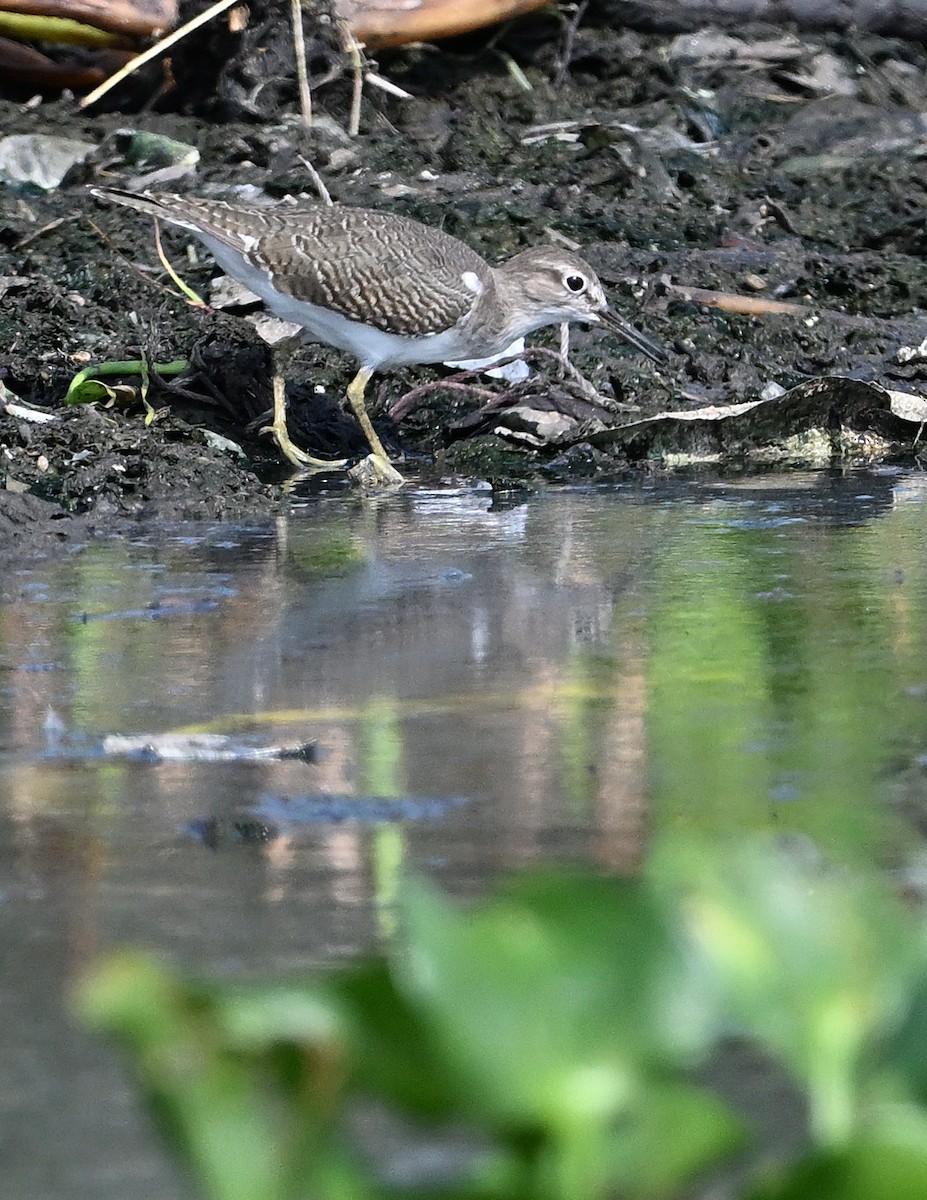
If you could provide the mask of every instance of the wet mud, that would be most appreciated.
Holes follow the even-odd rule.
[[[482,390],[427,388],[413,404],[402,398],[448,373],[431,367],[410,367],[377,377],[370,391],[378,429],[408,478],[560,482],[658,469],[614,446],[583,442],[583,420],[604,425],[672,409],[736,403],[825,374],[847,375],[916,394],[927,389],[927,358],[898,354],[924,338],[920,309],[927,285],[923,112],[927,110],[927,56],[920,45],[856,35],[797,35],[767,28],[745,29],[740,35],[644,36],[590,23],[575,32],[564,70],[562,32],[553,21],[536,16],[463,41],[381,54],[379,67],[411,100],[367,88],[358,137],[343,133],[351,91],[348,74],[315,94],[317,129],[299,124],[293,87],[277,87],[274,113],[217,103],[215,93],[188,100],[188,112],[83,113],[68,99],[36,104],[0,100],[0,131],[61,135],[112,148],[117,129],[153,130],[198,148],[199,164],[162,189],[217,194],[317,197],[302,160],[314,163],[336,201],[389,209],[444,228],[495,262],[525,246],[552,239],[576,247],[594,265],[621,312],[669,350],[669,364],[660,370],[603,332],[573,328],[571,359],[605,398],[600,412],[591,414],[566,393],[549,363],[511,398],[501,383],[475,381],[497,394],[489,408]],[[88,183],[138,184],[139,169],[102,150],[50,192],[0,186],[0,494],[0,548],[43,552],[146,519],[246,518],[270,514],[289,501],[281,483],[290,474],[261,428],[270,408],[271,354],[239,308],[221,312],[190,307],[156,261],[150,222],[131,210],[101,207],[87,195]],[[307,344],[288,368],[288,399],[293,440],[320,456],[363,456],[365,443],[340,402],[353,365],[339,352]],[[110,406],[62,404],[72,378],[91,363],[144,359],[153,364],[188,358],[190,369],[169,379],[150,378],[148,422],[135,377]],[[188,252],[189,236],[166,229],[164,245],[187,284],[208,300],[215,270],[205,251]],[[687,294],[690,287],[803,306],[799,312],[730,312]],[[546,443],[531,415],[544,408],[564,413],[576,436]],[[282,34],[272,43],[279,58],[275,79],[293,79]],[[332,470],[306,486],[347,490],[345,474]],[[56,419],[43,425],[24,418],[19,404],[44,408]],[[535,339],[555,347],[555,330]]]

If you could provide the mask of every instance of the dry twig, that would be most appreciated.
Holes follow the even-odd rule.
[[[189,34],[210,21],[213,17],[239,3],[241,0],[216,0],[216,2],[190,21],[159,41],[118,70],[98,87],[89,93],[79,101],[79,107],[86,108],[95,103],[113,88],[149,62],[176,44]]]
[[[301,117],[305,126],[310,129],[313,123],[311,94],[308,77],[305,42],[303,30],[301,0],[291,0],[290,11],[295,63],[297,77]]]

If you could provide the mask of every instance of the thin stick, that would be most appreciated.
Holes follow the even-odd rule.
[[[607,397],[603,396],[595,387],[572,363],[564,353],[552,350],[547,347],[534,346],[526,348],[519,357],[525,360],[537,359],[554,361],[563,373],[563,377],[573,382],[586,397],[608,407],[610,403]],[[566,330],[567,351],[569,347],[569,325],[565,323]],[[561,337],[563,337],[564,325],[561,325]]]
[[[360,45],[351,33],[345,28],[346,42],[345,47],[352,64],[353,83],[352,98],[348,127],[348,135],[355,138],[359,132],[362,95],[364,82],[363,59]]]
[[[578,28],[584,16],[590,0],[580,0],[575,9],[574,13],[566,19],[557,69],[553,81],[553,89],[560,89],[563,85],[568,74],[575,40]]]
[[[660,288],[667,295],[740,315],[754,316],[785,315],[798,317],[807,324],[814,323],[822,319],[831,320],[845,326],[876,332],[891,332],[894,327],[889,319],[866,316],[792,302],[772,300],[756,296],[747,296],[661,281]]]
[[[222,12],[236,4],[240,4],[242,0],[216,0],[216,3],[169,35],[155,44],[121,68],[90,93],[78,102],[80,108],[89,107],[125,79],[150,61]]]
[[[727,312],[745,315],[760,315],[779,314],[801,316],[815,316],[817,311],[808,306],[793,302],[779,301],[753,296],[745,296],[685,285],[665,284],[666,291],[684,300],[691,301],[720,309]]]
[[[297,155],[298,158],[309,174],[313,184],[317,191],[321,200],[325,206],[330,207],[334,205],[330,194],[325,184],[316,168],[302,155]]]
[[[501,59],[510,75],[516,84],[522,91],[531,93],[534,89],[533,86],[522,69],[517,63],[511,55],[503,51],[495,50],[495,54]]]
[[[499,393],[464,381],[456,376],[454,376],[420,385],[403,394],[388,410],[388,416],[397,423],[409,414],[428,395],[443,391],[457,392],[489,403],[499,399]]]
[[[138,276],[146,285],[153,286],[167,295],[174,296],[172,289],[158,279],[153,278],[149,273],[122,253],[108,235],[91,219],[87,218],[87,222],[91,228],[102,242],[123,265]]]
[[[161,240],[160,221],[155,217],[154,222],[154,237],[157,255],[159,260],[173,282],[180,290],[186,299],[192,306],[208,311],[208,306],[194,290],[182,280],[168,259],[164,251]]]
[[[390,406],[387,414],[398,422],[416,405],[422,396],[444,389],[462,391],[489,399],[498,399],[501,394],[468,382],[484,374],[486,367],[456,372],[443,379],[420,385],[406,393]],[[511,363],[533,359],[554,362],[564,371],[566,378],[573,382],[584,397],[598,403],[603,407],[611,411],[632,407],[613,401],[599,392],[573,365],[569,360],[557,352],[546,347],[528,347],[519,354],[498,360],[492,367],[506,366]]]
[[[364,82],[400,99],[413,99],[413,95],[406,90],[400,87],[385,77],[373,71],[367,71],[364,76]]]
[[[291,21],[297,79],[298,83],[300,110],[303,123],[307,128],[311,128],[313,123],[311,94],[309,84],[306,60],[306,53],[302,19],[301,0],[291,0]]]

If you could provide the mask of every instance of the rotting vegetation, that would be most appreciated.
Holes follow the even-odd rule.
[[[351,98],[347,75],[316,94],[317,127],[301,126],[284,33],[268,29],[262,71],[275,79],[275,114],[231,102],[228,79],[250,77],[244,57],[222,75],[224,91],[187,98],[193,115],[80,112],[70,100],[34,105],[0,101],[3,133],[60,134],[111,148],[71,172],[60,189],[42,193],[0,186],[0,377],[6,398],[48,408],[58,419],[43,426],[0,412],[1,486],[52,503],[40,512],[81,514],[80,534],[141,516],[241,518],[274,510],[286,472],[259,430],[270,403],[270,352],[241,314],[195,311],[170,287],[155,255],[150,225],[134,213],[97,208],[84,189],[92,180],[132,184],[140,168],[120,160],[111,135],[124,128],[152,130],[197,147],[200,164],[169,188],[203,193],[248,186],[274,199],[315,192],[302,160],[315,164],[336,201],[397,211],[449,230],[493,261],[550,237],[576,244],[598,270],[619,309],[671,349],[671,364],[660,372],[603,332],[573,331],[573,360],[609,401],[599,412],[583,408],[548,371],[477,419],[486,396],[463,388],[427,390],[396,426],[384,411],[414,388],[441,378],[443,372],[416,366],[377,379],[378,428],[404,460],[407,477],[513,480],[613,478],[646,465],[607,441],[584,441],[584,432],[661,411],[740,402],[823,375],[847,375],[913,393],[923,392],[927,364],[920,354],[900,362],[898,348],[921,343],[920,299],[927,287],[920,114],[927,106],[924,48],[871,36],[786,34],[749,28],[737,36],[646,37],[589,22],[575,32],[568,71],[558,71],[561,26],[541,14],[437,48],[409,48],[381,56],[380,70],[414,98],[367,94],[360,136],[350,140],[341,130]],[[338,406],[351,366],[337,351],[308,345],[291,368],[288,393],[294,439],[320,455],[363,454],[360,432]],[[151,363],[189,357],[191,371],[164,384],[152,378],[147,397],[158,418],[146,425],[142,405],[61,408],[70,381],[87,363],[146,357]],[[732,313],[687,295],[687,286],[803,305],[808,313]],[[208,299],[213,268],[206,255],[187,258],[183,233],[165,232],[165,244],[187,283]],[[538,406],[565,414],[558,442],[538,445]],[[347,487],[342,474],[332,472],[312,486]],[[241,458],[206,429],[243,446]]]

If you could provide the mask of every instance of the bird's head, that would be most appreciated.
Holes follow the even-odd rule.
[[[655,362],[666,362],[666,355],[662,348],[642,334],[611,309],[601,283],[592,267],[576,254],[554,247],[534,247],[518,254],[497,269],[497,275],[513,296],[517,294],[519,305],[530,325],[524,332],[547,325],[568,322],[600,324],[618,335]]]

